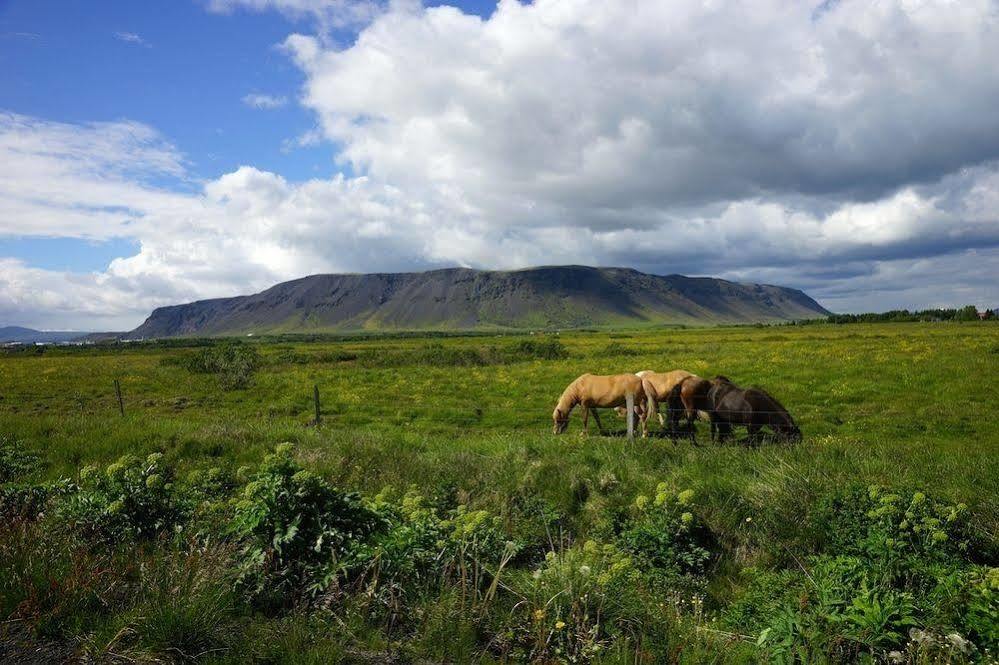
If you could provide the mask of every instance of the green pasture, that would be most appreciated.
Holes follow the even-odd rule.
[[[914,597],[913,622],[890,617],[860,636],[838,627],[787,629],[796,641],[790,647],[777,644],[779,586],[808,585],[819,558],[840,556],[835,534],[824,531],[818,516],[845,489],[873,486],[905,496],[924,492],[942,505],[967,505],[968,566],[988,574],[999,545],[999,324],[954,322],[604,331],[527,335],[240,340],[260,357],[244,388],[223,389],[219,375],[190,371],[190,359],[207,347],[147,344],[0,351],[0,439],[40,458],[30,482],[79,481],[84,465],[105,467],[126,454],[160,453],[179,479],[212,467],[236,477],[241,467],[256,468],[277,443],[292,442],[294,462],[340,489],[371,498],[387,487],[418,492],[443,506],[486,511],[501,521],[503,536],[524,545],[509,567],[529,572],[540,561],[528,552],[578,550],[586,540],[617,543],[637,497],[692,490],[697,498],[696,519],[710,535],[711,564],[691,587],[700,605],[694,614],[678,611],[670,628],[643,622],[640,634],[596,631],[592,642],[604,651],[542,649],[492,614],[466,616],[454,651],[440,649],[431,615],[453,601],[451,586],[422,597],[405,628],[357,616],[350,601],[320,613],[304,601],[288,612],[260,612],[236,602],[219,610],[253,649],[263,649],[270,630],[301,635],[301,643],[268,658],[291,662],[290,651],[347,659],[390,652],[418,660],[600,660],[676,662],[887,658],[894,650],[914,662],[931,662],[908,630],[946,630],[935,594],[904,586],[890,592]],[[696,444],[657,437],[627,441],[613,412],[601,415],[612,435],[581,436],[581,413],[574,413],[567,434],[551,435],[551,410],[563,387],[582,372],[604,374],[679,368],[765,388],[784,404],[804,431],[802,444],[712,445],[702,422]],[[109,657],[99,644],[100,630],[83,619],[52,632],[36,632],[26,618],[18,639],[46,640],[95,657]],[[969,620],[979,639],[973,653],[948,652],[953,662],[994,658],[986,620]],[[133,657],[171,657],[160,642],[135,638]],[[224,645],[198,659],[238,659],[239,649]],[[649,602],[673,597],[642,574]],[[133,610],[103,608],[120,628]],[[320,634],[346,621],[352,627],[331,641]],[[322,420],[314,424],[313,386],[319,388]],[[753,600],[761,585],[774,587],[772,600]],[[121,385],[125,415],[119,414],[114,381]],[[837,613],[858,600],[846,597]]]

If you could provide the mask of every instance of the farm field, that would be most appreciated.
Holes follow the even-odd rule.
[[[309,340],[275,339],[15,350],[0,354],[0,661],[39,647],[60,658],[205,661],[514,662],[996,662],[999,633],[999,324],[913,323],[572,332],[553,335],[383,336]],[[787,407],[805,433],[802,444],[713,445],[702,422],[696,443],[656,437],[627,441],[613,412],[601,415],[612,436],[581,436],[581,413],[575,411],[566,435],[551,434],[551,411],[563,387],[582,372],[605,374],[678,368],[764,387]],[[313,386],[320,390],[321,423],[314,424]],[[124,415],[120,415],[114,381],[121,386]]]

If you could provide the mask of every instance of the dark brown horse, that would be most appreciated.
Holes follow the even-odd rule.
[[[676,436],[680,431],[680,421],[682,417],[686,417],[687,427],[692,439],[696,441],[694,433],[694,422],[698,414],[710,418],[711,404],[708,398],[711,382],[696,375],[690,375],[677,383],[671,390],[667,398],[669,422],[669,431]],[[712,441],[715,434],[715,423],[711,420]]]
[[[741,389],[725,377],[719,376],[711,381],[707,395],[712,423],[712,440],[717,427],[719,442],[723,442],[732,431],[732,426],[746,426],[750,443],[758,439],[761,428],[767,427],[785,441],[796,442],[802,439],[802,432],[785,408],[774,398],[762,389],[756,388]]]

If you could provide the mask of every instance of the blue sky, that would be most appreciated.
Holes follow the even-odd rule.
[[[956,14],[945,3],[763,2],[751,9],[737,3],[611,4],[590,0],[423,3],[413,0],[103,0],[0,0],[0,323],[41,327],[132,328],[156,305],[251,291],[310,272],[415,270],[451,264],[500,269],[555,263],[623,264],[652,272],[704,274],[802,287],[832,309],[847,311],[999,301],[999,287],[967,266],[999,268],[999,119],[999,82],[988,73],[999,56],[993,0],[971,0]]]

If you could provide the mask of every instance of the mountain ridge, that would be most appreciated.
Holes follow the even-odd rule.
[[[483,328],[568,328],[609,325],[747,323],[824,317],[830,313],[800,290],[773,285],[740,283],[708,277],[658,276],[627,268],[600,268],[574,265],[537,267],[511,271],[487,271],[464,268],[446,268],[422,272],[317,274],[279,283],[256,294],[204,300],[157,308],[130,336],[153,337],[376,330],[453,330]]]

